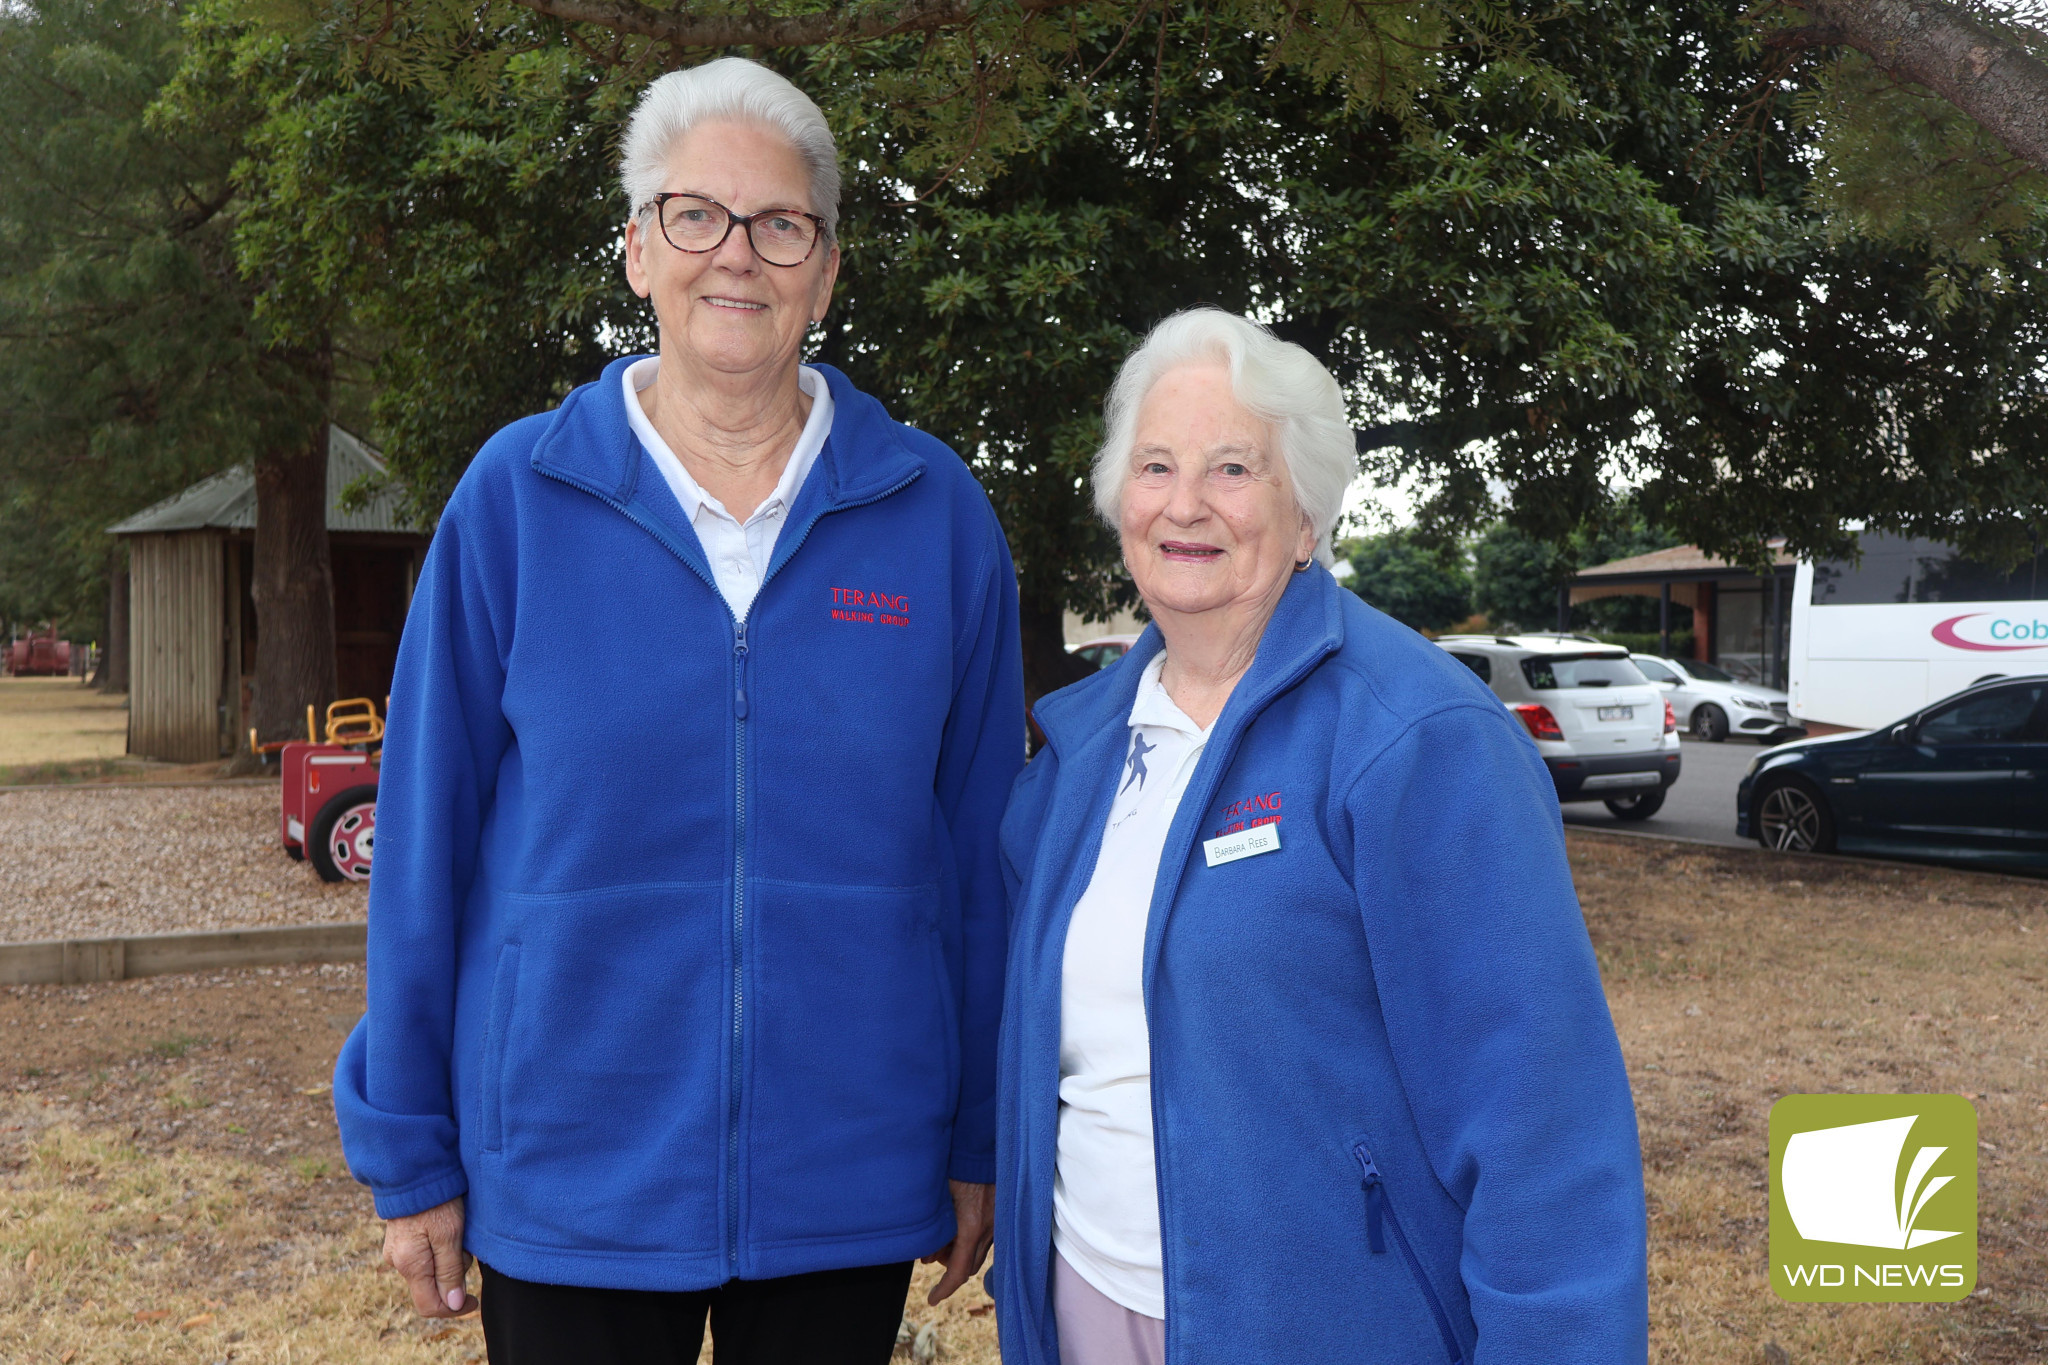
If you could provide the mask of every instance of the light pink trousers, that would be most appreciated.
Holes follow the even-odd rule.
[[[1106,1297],[1055,1252],[1053,1300],[1061,1365],[1165,1365],[1164,1321],[1135,1312]]]

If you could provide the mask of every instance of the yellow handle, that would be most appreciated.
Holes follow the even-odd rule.
[[[381,738],[384,730],[383,722],[377,715],[374,703],[370,698],[353,698],[333,702],[327,707],[326,741],[331,744],[352,744],[373,742]]]

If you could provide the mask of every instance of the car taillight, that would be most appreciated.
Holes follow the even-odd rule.
[[[1675,733],[1677,729],[1677,719],[1673,707],[1667,699],[1664,703],[1664,719],[1663,732],[1667,734]]]
[[[1563,740],[1562,730],[1553,714],[1544,706],[1536,704],[1520,704],[1512,708],[1525,725],[1532,737],[1538,740]]]

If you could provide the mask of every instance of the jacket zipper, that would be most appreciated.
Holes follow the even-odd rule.
[[[728,1261],[736,1268],[739,1257],[739,1184],[738,1177],[744,1009],[743,983],[746,857],[746,730],[748,711],[745,668],[748,650],[745,618],[735,620],[734,664],[735,674],[735,890],[733,908],[733,1012],[731,1050],[731,1085],[728,1140]]]
[[[1434,1320],[1452,1365],[1461,1365],[1463,1354],[1445,1311],[1388,1201],[1382,1176],[1365,1144],[1358,1143],[1353,1150],[1362,1172],[1361,1187],[1365,1193],[1368,1246],[1373,1254],[1382,1254],[1387,1250],[1386,1233],[1391,1232],[1395,1243]]]

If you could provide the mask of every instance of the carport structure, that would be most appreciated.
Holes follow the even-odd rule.
[[[1792,585],[1797,561],[1784,551],[1782,538],[1770,542],[1772,565],[1762,576],[1704,553],[1696,546],[1682,545],[1600,564],[1578,572],[1561,592],[1561,616],[1572,604],[1621,595],[1659,598],[1660,653],[1670,656],[1673,604],[1690,612],[1693,628],[1693,658],[1715,664],[1736,677],[1783,689],[1786,683]]]

